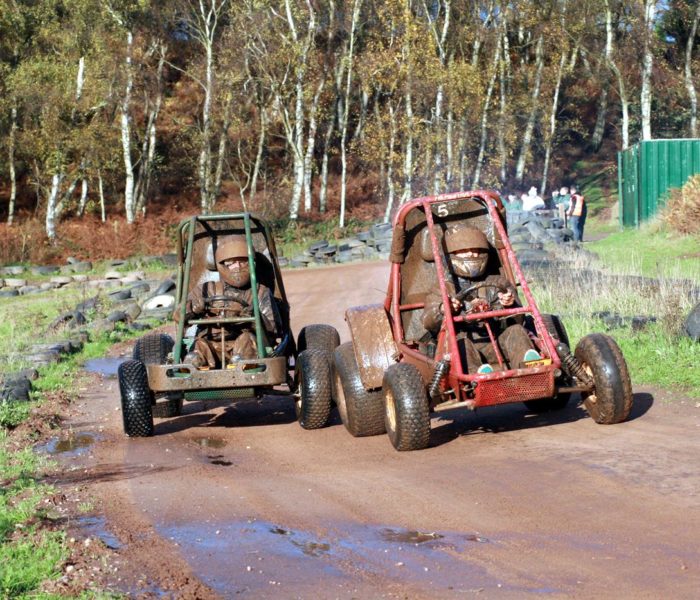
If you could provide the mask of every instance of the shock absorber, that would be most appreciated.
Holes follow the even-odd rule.
[[[572,377],[574,377],[579,380],[588,385],[593,385],[594,381],[583,368],[581,364],[566,344],[560,342],[556,347],[557,353],[562,362],[565,371]]]
[[[442,379],[449,373],[451,356],[447,353],[443,358],[443,359],[436,363],[435,370],[428,389],[429,395],[432,399],[437,399],[440,395],[440,386]]]

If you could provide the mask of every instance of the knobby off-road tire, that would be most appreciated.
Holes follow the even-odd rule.
[[[405,363],[399,363],[390,366],[385,372],[382,387],[385,413],[385,424],[388,435],[394,448],[400,451],[420,450],[428,446],[430,434],[430,423],[429,408],[425,385],[418,370],[412,365]]]
[[[375,391],[367,391],[363,386],[352,343],[348,342],[337,347],[334,353],[335,375],[335,396],[341,419],[349,433],[355,437],[378,435],[385,432],[383,396],[381,390]]]
[[[147,374],[145,366],[141,361],[129,360],[121,364],[118,369],[118,377],[120,390],[124,431],[130,437],[148,437],[153,435],[154,431],[152,409],[152,394],[149,388]]]
[[[542,413],[565,408],[568,404],[571,397],[571,393],[562,393],[551,398],[547,398],[525,401],[524,404],[530,412],[537,413]],[[561,342],[569,346],[569,338],[563,323],[558,315],[542,313],[541,316],[547,330],[556,342]]]
[[[585,408],[594,420],[600,424],[614,424],[624,421],[628,417],[632,407],[633,399],[631,381],[625,360],[619,347],[611,337],[604,334],[597,333],[586,336],[579,341],[574,354],[584,369],[595,381],[594,391],[582,393]]]
[[[308,349],[318,350],[322,352],[328,361],[331,371],[331,376],[333,379],[335,370],[333,357],[335,349],[340,343],[340,339],[338,331],[332,326],[324,324],[312,324],[302,328],[298,338],[298,352],[300,353]],[[331,390],[332,400],[336,401],[335,390],[333,385]]]
[[[140,361],[146,365],[153,364],[165,364],[174,346],[174,341],[169,335],[160,333],[150,333],[138,339],[135,344],[132,356],[134,360]],[[157,418],[167,418],[181,415],[183,403],[183,395],[178,393],[161,393],[155,395],[154,401],[162,400],[160,403],[155,403],[152,408],[153,416]]]
[[[316,429],[324,427],[328,422],[330,415],[332,403],[332,397],[331,393],[332,383],[330,364],[325,354],[319,350],[307,349],[298,355],[296,367],[297,385],[296,416],[301,426],[305,429]]]

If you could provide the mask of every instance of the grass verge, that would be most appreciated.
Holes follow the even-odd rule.
[[[696,236],[683,236],[669,232],[657,223],[652,223],[637,229],[628,229],[611,233],[602,239],[586,243],[586,248],[596,253],[604,265],[612,271],[633,273],[651,277],[678,278],[688,278],[700,283],[700,239]]]

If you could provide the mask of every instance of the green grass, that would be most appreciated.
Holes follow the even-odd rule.
[[[700,344],[694,343],[683,333],[683,321],[696,304],[691,288],[700,285],[700,262],[697,258],[685,260],[680,256],[700,252],[700,241],[672,236],[656,227],[648,227],[640,230],[617,232],[603,240],[586,244],[586,249],[596,252],[598,261],[583,257],[570,269],[574,275],[578,269],[599,269],[609,273],[632,276],[620,279],[612,285],[592,285],[585,278],[576,276],[535,282],[531,285],[540,310],[561,315],[573,347],[586,333],[606,332],[617,340],[627,361],[633,383],[654,385],[678,390],[688,396],[700,398]],[[625,317],[642,316],[655,317],[659,320],[636,333],[627,326],[608,330],[602,320],[591,315],[605,311]],[[659,279],[658,286],[643,285],[633,277],[640,274]]]
[[[338,226],[338,219],[334,218],[326,221],[306,221],[302,219],[298,221],[293,221],[285,219],[270,222],[279,255],[290,258],[297,256],[307,249],[310,244],[320,240],[337,241],[369,228],[372,224],[354,219],[350,219],[342,231]]]
[[[0,492],[0,592],[4,598],[22,597],[31,594],[44,580],[59,576],[59,568],[68,553],[63,534],[42,530],[40,525],[47,516],[42,500],[52,491],[49,487],[38,483],[46,462],[29,448],[10,450],[7,433],[0,429],[0,478],[3,482]]]
[[[612,271],[640,274],[648,277],[687,278],[700,282],[700,239],[692,236],[681,236],[664,231],[658,224],[650,224],[638,229],[627,229],[623,231],[617,231],[600,240],[586,243],[586,248],[596,253],[604,265]]]

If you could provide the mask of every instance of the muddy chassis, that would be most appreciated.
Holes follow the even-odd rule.
[[[180,416],[184,401],[241,401],[258,398],[274,389],[276,394],[287,394],[294,397],[297,417],[301,426],[309,430],[326,425],[332,405],[332,354],[339,341],[338,331],[327,325],[310,325],[303,328],[296,344],[289,322],[289,310],[276,256],[274,241],[266,223],[248,212],[237,214],[193,217],[180,223],[178,242],[179,265],[176,297],[177,331],[175,339],[164,333],[149,333],[136,341],[131,359],[120,365],[118,374],[124,429],[129,437],[146,437],[154,434],[154,417],[164,418]],[[215,317],[185,320],[185,301],[192,286],[208,275],[201,263],[211,263],[211,249],[203,246],[217,236],[231,235],[231,231],[245,235],[248,242],[252,289],[252,316],[228,316],[224,309]],[[223,363],[216,368],[198,368],[182,360],[195,339],[187,328],[215,326],[223,330],[223,326],[237,323],[248,324],[256,334],[258,358],[227,361],[222,350]],[[273,346],[269,346],[263,334],[261,314],[257,299],[259,272],[262,263],[268,268],[266,284],[274,293],[283,327]],[[223,351],[226,341],[223,333],[221,341]],[[210,229],[214,224],[220,229]]]
[[[500,198],[492,192],[476,191],[421,198],[404,205],[395,217],[390,281],[385,303],[347,309],[346,316],[352,341],[337,348],[334,355],[336,396],[342,421],[352,436],[359,437],[387,432],[396,450],[418,450],[429,446],[431,412],[447,408],[475,409],[486,406],[522,402],[533,413],[565,408],[573,393],[580,393],[587,411],[597,423],[610,424],[624,421],[629,415],[632,405],[631,381],[622,352],[611,337],[601,333],[593,333],[582,338],[572,353],[564,325],[558,317],[540,312],[507,236],[504,210]],[[439,288],[444,306],[449,305],[450,291],[446,284],[445,265],[438,232],[441,225],[461,219],[465,215],[478,215],[477,221],[488,228],[502,274],[519,288],[526,301],[518,308],[504,308],[491,305],[486,312],[445,316],[440,332],[429,351],[408,332],[415,323],[410,314],[425,308],[421,297],[404,293],[401,285],[415,283],[402,272],[415,257],[409,245],[423,243],[421,253],[432,257],[436,279],[429,287]],[[489,333],[500,363],[494,373],[468,374],[460,356],[457,332],[462,322],[520,318],[542,358],[514,368],[504,363],[493,335]]]

